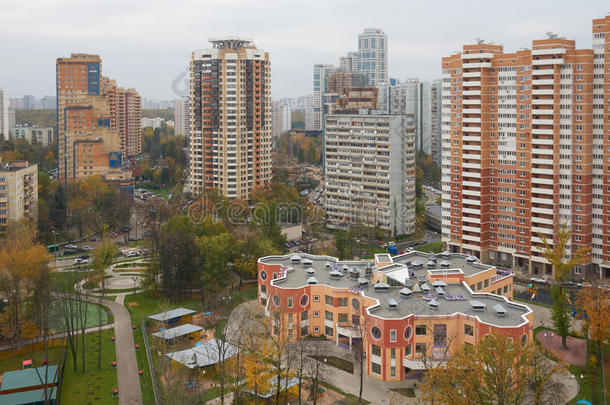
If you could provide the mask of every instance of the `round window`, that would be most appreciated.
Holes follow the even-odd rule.
[[[261,271],[260,274],[261,281],[262,280],[266,280],[267,276],[266,272],[265,271]]]
[[[371,328],[371,335],[376,339],[380,339],[381,335],[381,330],[377,327],[375,326]]]
[[[358,310],[360,308],[360,304],[358,299],[354,298],[352,300],[352,305],[353,309]]]
[[[300,304],[302,307],[306,307],[308,305],[309,299],[308,295],[302,295],[301,299],[300,300]]]
[[[525,347],[527,343],[527,339],[528,339],[526,334],[524,334],[521,339],[521,344],[524,348]]]
[[[408,340],[411,338],[412,334],[412,326],[409,325],[405,328],[404,333],[404,337],[407,341]]]
[[[273,298],[273,302],[276,307],[279,307],[280,305],[280,297],[277,295],[276,294]]]

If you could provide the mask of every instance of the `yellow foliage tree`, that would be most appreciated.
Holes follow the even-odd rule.
[[[243,367],[245,371],[245,383],[248,390],[256,395],[266,393],[271,389],[271,380],[274,374],[273,365],[264,360],[272,349],[268,343],[263,343],[260,349],[262,353],[253,352],[251,351],[243,356]]]
[[[601,360],[602,351],[601,344],[610,338],[610,292],[595,285],[593,286],[584,288],[579,291],[575,302],[576,306],[583,310],[587,317],[581,316],[585,318],[585,326],[592,340],[597,343],[597,347],[598,361]]]

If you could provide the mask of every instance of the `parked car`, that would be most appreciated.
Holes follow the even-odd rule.
[[[89,260],[78,257],[74,259],[74,264],[77,265],[87,264]]]
[[[89,259],[90,256],[86,254],[82,255],[80,255],[76,258],[78,259],[82,259],[85,260]]]
[[[64,251],[64,255],[75,254],[79,252],[78,249],[65,248]]]
[[[135,257],[139,256],[139,252],[135,251],[130,251],[125,254],[126,257]]]
[[[65,249],[78,249],[78,246],[77,246],[73,244],[67,244],[66,246],[65,244]]]
[[[140,254],[145,256],[149,254],[149,250],[147,248],[143,248],[140,252]]]
[[[84,245],[82,248],[82,251],[92,251],[93,249],[92,247],[88,245]]]
[[[529,281],[537,283],[541,283],[544,284],[548,282],[543,278],[532,277]]]

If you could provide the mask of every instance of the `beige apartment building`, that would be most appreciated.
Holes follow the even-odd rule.
[[[0,161],[0,233],[5,232],[10,222],[15,222],[27,218],[37,222],[38,191],[37,164],[30,164],[26,161],[17,161],[10,163],[4,163]]]
[[[610,113],[610,16],[593,21],[593,49],[577,49],[575,42],[549,33],[548,38],[533,41],[532,48],[505,54],[502,45],[483,43],[464,46],[462,52],[442,59],[443,78],[442,99],[442,189],[443,193],[442,236],[450,251],[474,254],[484,262],[512,267],[532,274],[553,275],[551,265],[542,257],[543,237],[555,244],[560,224],[566,224],[572,231],[568,254],[581,247],[592,248],[586,264],[574,268],[574,277],[610,277]]]
[[[324,201],[328,227],[343,229],[359,224],[374,227],[388,231],[393,235],[411,234],[415,229],[415,166],[414,143],[414,120],[412,116],[380,114],[373,110],[364,110],[360,113],[330,114],[326,116],[325,135],[325,176],[326,188]]]
[[[272,120],[270,62],[268,53],[255,47],[251,40],[240,38],[210,38],[213,48],[193,51],[190,63],[191,76],[190,113],[190,180],[191,192],[196,195],[215,187],[226,197],[248,199],[254,188],[263,186],[271,180],[271,150]]]

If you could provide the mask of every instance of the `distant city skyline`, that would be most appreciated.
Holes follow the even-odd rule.
[[[371,2],[357,1],[312,2],[294,4],[276,1],[258,3],[212,0],[201,3],[188,1],[179,6],[158,1],[122,3],[112,0],[101,9],[94,4],[74,3],[67,0],[51,2],[5,0],[0,18],[0,35],[3,39],[3,59],[11,63],[0,64],[0,87],[6,88],[10,98],[32,95],[38,98],[55,93],[55,57],[76,52],[104,55],[104,71],[128,87],[138,88],[144,98],[158,100],[172,100],[180,97],[188,84],[186,74],[191,50],[206,47],[208,37],[234,35],[252,38],[257,46],[268,51],[272,59],[272,95],[274,99],[311,94],[311,71],[314,64],[337,64],[347,50],[357,50],[357,36],[366,27],[378,27],[388,35],[388,77],[403,79],[414,76],[425,82],[441,76],[440,57],[459,50],[462,43],[473,43],[478,38],[504,45],[505,51],[511,52],[550,31],[576,41],[579,48],[591,48],[591,26],[586,22],[609,11],[606,2],[594,1],[580,4],[543,1],[535,3],[520,1],[498,12],[497,4],[480,1],[469,3],[469,8],[454,2],[442,2],[438,4],[386,1],[371,8]],[[216,16],[204,24],[199,17],[203,13]],[[37,30],[22,30],[25,24]],[[95,12],[96,18],[91,21],[90,14]]]

